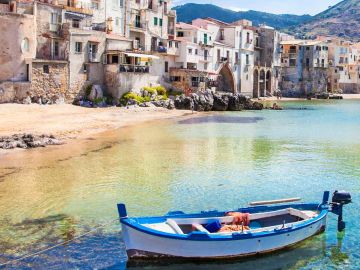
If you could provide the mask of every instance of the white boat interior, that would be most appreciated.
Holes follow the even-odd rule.
[[[287,228],[315,217],[320,213],[313,211],[305,211],[292,208],[287,208],[275,211],[250,214],[250,223],[249,230],[243,231],[245,233],[250,231],[252,233],[266,231],[270,231],[276,229]],[[141,224],[144,226],[157,231],[173,234],[188,234],[194,231],[198,231],[211,234],[205,227],[208,224],[217,220],[222,224],[232,224],[233,218],[232,216],[224,216],[222,217],[190,218],[176,218],[168,219],[164,222],[158,223],[153,223]],[[232,232],[220,232],[215,233],[211,233],[212,235],[217,234],[232,234]]]

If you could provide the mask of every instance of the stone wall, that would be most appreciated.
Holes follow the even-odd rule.
[[[30,91],[30,82],[2,82],[4,83],[0,83],[0,103],[6,103],[20,101],[27,97],[27,96]]]
[[[69,91],[68,86],[68,66],[67,62],[60,61],[56,62],[53,61],[49,62],[42,61],[38,62],[33,62],[32,67],[32,72],[31,77],[32,77],[30,97],[40,97],[48,99],[52,99],[56,96],[60,97],[60,96],[64,97],[65,101],[69,102],[73,101],[77,94],[78,93]],[[49,68],[49,73],[44,73],[44,65],[47,65]]]
[[[360,94],[360,84],[352,83],[339,83],[339,88],[344,92],[342,93],[349,94]]]
[[[0,32],[1,36],[0,49],[0,81],[28,81],[28,76],[27,72],[26,59],[30,59],[35,57],[35,49],[36,45],[35,38],[35,34],[34,17],[31,15],[26,15],[11,13],[4,13],[0,15]]]
[[[154,76],[150,74],[138,73],[133,73],[119,72],[119,65],[105,65],[105,84],[109,93],[115,98],[119,98],[125,93],[129,91],[138,92],[144,87],[147,86],[156,85],[160,84],[160,76]]]

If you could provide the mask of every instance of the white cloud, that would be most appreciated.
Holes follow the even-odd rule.
[[[227,8],[237,12],[242,11],[248,11],[249,9],[237,7],[229,7]]]

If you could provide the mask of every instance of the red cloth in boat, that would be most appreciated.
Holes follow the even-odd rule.
[[[232,212],[230,212],[225,215],[229,216],[233,216],[233,222],[231,223],[239,225],[243,224],[245,226],[249,226],[250,222],[250,214],[248,213]]]

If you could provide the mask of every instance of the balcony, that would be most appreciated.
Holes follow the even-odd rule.
[[[99,63],[101,59],[100,54],[96,53],[89,53],[88,55],[88,59],[90,63]]]
[[[88,15],[93,15],[93,11],[91,9],[85,8],[73,7],[64,5],[63,8],[67,11],[77,13]]]
[[[128,64],[120,64],[119,67],[119,72],[122,73],[149,73],[149,66],[134,65]]]
[[[58,32],[60,29],[61,24],[60,26],[60,24],[56,24],[50,23],[49,26],[49,30],[52,32]]]

